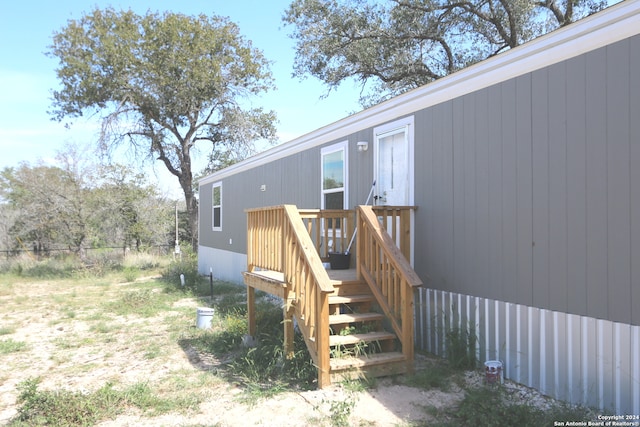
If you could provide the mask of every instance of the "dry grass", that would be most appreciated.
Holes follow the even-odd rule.
[[[70,277],[57,277],[55,268],[28,265],[38,273],[46,272],[44,279],[26,276],[24,272],[0,275],[0,423],[16,426],[54,425],[145,426],[239,426],[255,425],[278,426],[337,426],[341,425],[388,426],[457,425],[456,413],[469,385],[479,383],[480,373],[456,373],[443,368],[442,361],[427,357],[420,357],[417,376],[385,379],[366,384],[341,384],[322,390],[309,389],[304,358],[294,364],[280,360],[278,346],[249,352],[238,348],[238,339],[246,324],[243,315],[244,288],[217,282],[214,289],[216,312],[212,331],[195,329],[196,308],[210,302],[163,280],[162,265],[144,259],[149,267],[141,268],[135,264],[92,276],[82,269]],[[278,328],[278,321],[265,320],[260,322]],[[422,374],[448,372],[445,378]],[[482,395],[474,394],[479,406],[483,401]],[[276,378],[283,373],[294,382]],[[474,407],[460,406],[473,414]],[[46,416],[59,417],[47,422]]]

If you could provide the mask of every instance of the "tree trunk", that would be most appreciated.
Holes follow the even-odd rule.
[[[198,247],[198,211],[197,200],[192,193],[190,197],[190,201],[191,202],[187,201],[187,211],[190,225],[191,237],[192,246],[194,253],[197,253]]]
[[[189,177],[182,177],[185,179],[179,179],[184,193],[187,212],[191,242],[194,253],[197,253],[198,245],[198,211],[197,200],[194,194],[192,184],[192,179]]]

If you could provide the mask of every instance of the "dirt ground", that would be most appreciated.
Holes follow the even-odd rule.
[[[392,378],[379,380],[374,390],[353,392],[338,384],[323,390],[288,392],[247,404],[242,401],[243,390],[215,375],[221,363],[208,354],[200,354],[193,348],[178,345],[171,337],[170,324],[183,323],[187,329],[194,322],[198,301],[188,298],[173,302],[172,311],[163,312],[157,317],[118,316],[101,314],[102,302],[127,289],[131,284],[106,285],[90,297],[84,297],[85,287],[77,284],[55,288],[45,282],[6,286],[0,283],[0,327],[6,331],[0,339],[26,343],[25,349],[0,355],[0,425],[4,425],[17,414],[17,385],[28,378],[41,377],[40,389],[63,389],[86,392],[95,390],[110,382],[117,386],[146,382],[159,392],[199,396],[199,404],[191,410],[152,415],[130,407],[114,419],[106,420],[97,425],[103,427],[148,426],[281,426],[332,425],[332,416],[343,402],[354,405],[347,410],[350,426],[397,426],[428,425],[441,409],[454,406],[464,397],[464,390],[454,383],[447,393],[437,389],[426,390],[405,386]],[[465,374],[467,384],[481,383],[483,379],[479,372]],[[428,357],[418,356],[418,366],[433,362]],[[531,400],[531,391],[521,390],[524,398]],[[166,321],[173,315],[172,323]]]

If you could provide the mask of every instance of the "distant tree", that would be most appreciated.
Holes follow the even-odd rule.
[[[89,235],[88,222],[91,211],[87,205],[87,191],[72,170],[42,164],[32,167],[27,164],[23,164],[16,168],[8,168],[2,171],[2,186],[11,190],[6,193],[7,201],[18,214],[10,232],[14,239],[19,239],[30,249],[41,251],[62,247],[77,252],[81,251]]]
[[[158,194],[157,188],[148,184],[146,176],[129,166],[117,164],[99,166],[91,177],[91,197],[93,208],[93,224],[95,240],[94,245],[101,246],[119,245],[123,248],[130,248],[138,251],[145,246],[154,245],[165,245],[171,242],[173,203],[166,200]]]
[[[116,164],[99,166],[93,163],[76,147],[68,145],[56,155],[56,166],[49,166],[41,162],[34,166],[24,163],[15,168],[6,168],[0,172],[0,212],[4,213],[0,226],[0,234],[9,249],[26,249],[45,252],[54,249],[68,249],[81,254],[86,248],[94,248],[119,246],[125,248],[140,249],[144,247],[169,244],[172,239],[174,203],[161,198],[156,187],[148,183],[145,176],[130,167]]]
[[[256,140],[275,140],[275,114],[258,108],[245,108],[247,97],[272,89],[272,78],[264,55],[241,36],[238,27],[225,18],[201,16],[193,17],[173,13],[137,15],[131,11],[118,11],[108,8],[104,10],[97,9],[78,20],[72,20],[59,32],[54,34],[49,54],[61,62],[56,74],[63,88],[53,92],[53,118],[60,120],[82,116],[84,112],[97,111],[102,115],[101,146],[108,153],[123,144],[132,149],[137,156],[159,160],[178,180],[184,193],[192,236],[197,236],[197,202],[194,194],[192,166],[197,144],[213,152],[220,145],[239,152],[250,152]]]
[[[292,37],[296,42],[295,76],[302,77],[309,75],[316,77],[325,83],[330,91],[349,78],[359,82],[362,88],[361,103],[366,106],[425,84],[532,39],[553,29],[566,25],[603,8],[607,1],[595,0],[391,0],[384,1],[359,0],[294,0],[283,17],[284,22],[294,27]],[[365,90],[368,83],[371,90]]]
[[[15,247],[12,234],[11,236],[11,231],[18,217],[18,211],[6,202],[0,199],[0,251],[10,251]],[[0,178],[0,183],[2,182],[2,178]]]

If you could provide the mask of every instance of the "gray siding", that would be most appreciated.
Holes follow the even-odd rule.
[[[640,35],[625,40],[421,110],[414,113],[415,133],[415,268],[429,288],[631,324],[640,325],[640,205],[640,82],[634,77],[640,75]],[[320,207],[320,147],[316,147],[223,179],[223,231],[211,232],[210,214],[201,215],[201,245],[246,254],[246,216],[242,213],[248,208],[291,203],[306,208]],[[365,202],[373,174],[373,126],[324,144],[349,140],[349,207]],[[201,209],[210,209],[211,183],[201,188]],[[368,152],[358,153],[354,144],[361,139],[371,142]]]
[[[640,82],[635,78],[630,78],[629,102],[630,120],[630,148],[629,152],[630,170],[630,194],[631,262],[631,296],[630,301],[632,309],[632,322],[640,325],[640,262],[638,262],[640,258]],[[630,53],[629,76],[640,76],[640,44],[637,37],[630,42]]]
[[[306,209],[320,208],[321,199],[320,192],[320,154],[322,146],[292,155],[226,178],[222,180],[223,203],[222,208],[223,222],[222,231],[212,231],[211,222],[211,195],[213,182],[200,187],[200,245],[241,253],[247,253],[246,236],[246,209],[287,204],[293,204]],[[368,129],[324,145],[330,145],[346,140],[350,141],[348,154],[349,160],[349,207],[364,203],[371,187],[373,172],[373,155],[371,149],[364,153],[358,153],[354,143],[360,140],[372,141],[373,129]],[[266,191],[261,191],[261,185],[266,185]]]
[[[422,277],[430,277],[428,287],[559,311],[640,325],[638,310],[640,287],[640,225],[640,124],[640,83],[630,76],[640,76],[640,36],[631,38],[416,113],[416,230],[416,269]]]
[[[210,214],[201,215],[200,234],[200,245],[242,253],[247,253],[246,236],[246,220],[245,209],[291,203],[305,208],[318,208],[320,201],[319,191],[320,187],[320,169],[319,150],[310,150],[260,166],[222,180],[222,214],[223,222],[221,231],[212,231]],[[211,209],[211,190],[213,183],[201,186],[200,193],[201,209]],[[266,191],[261,191],[262,184],[266,186]]]

